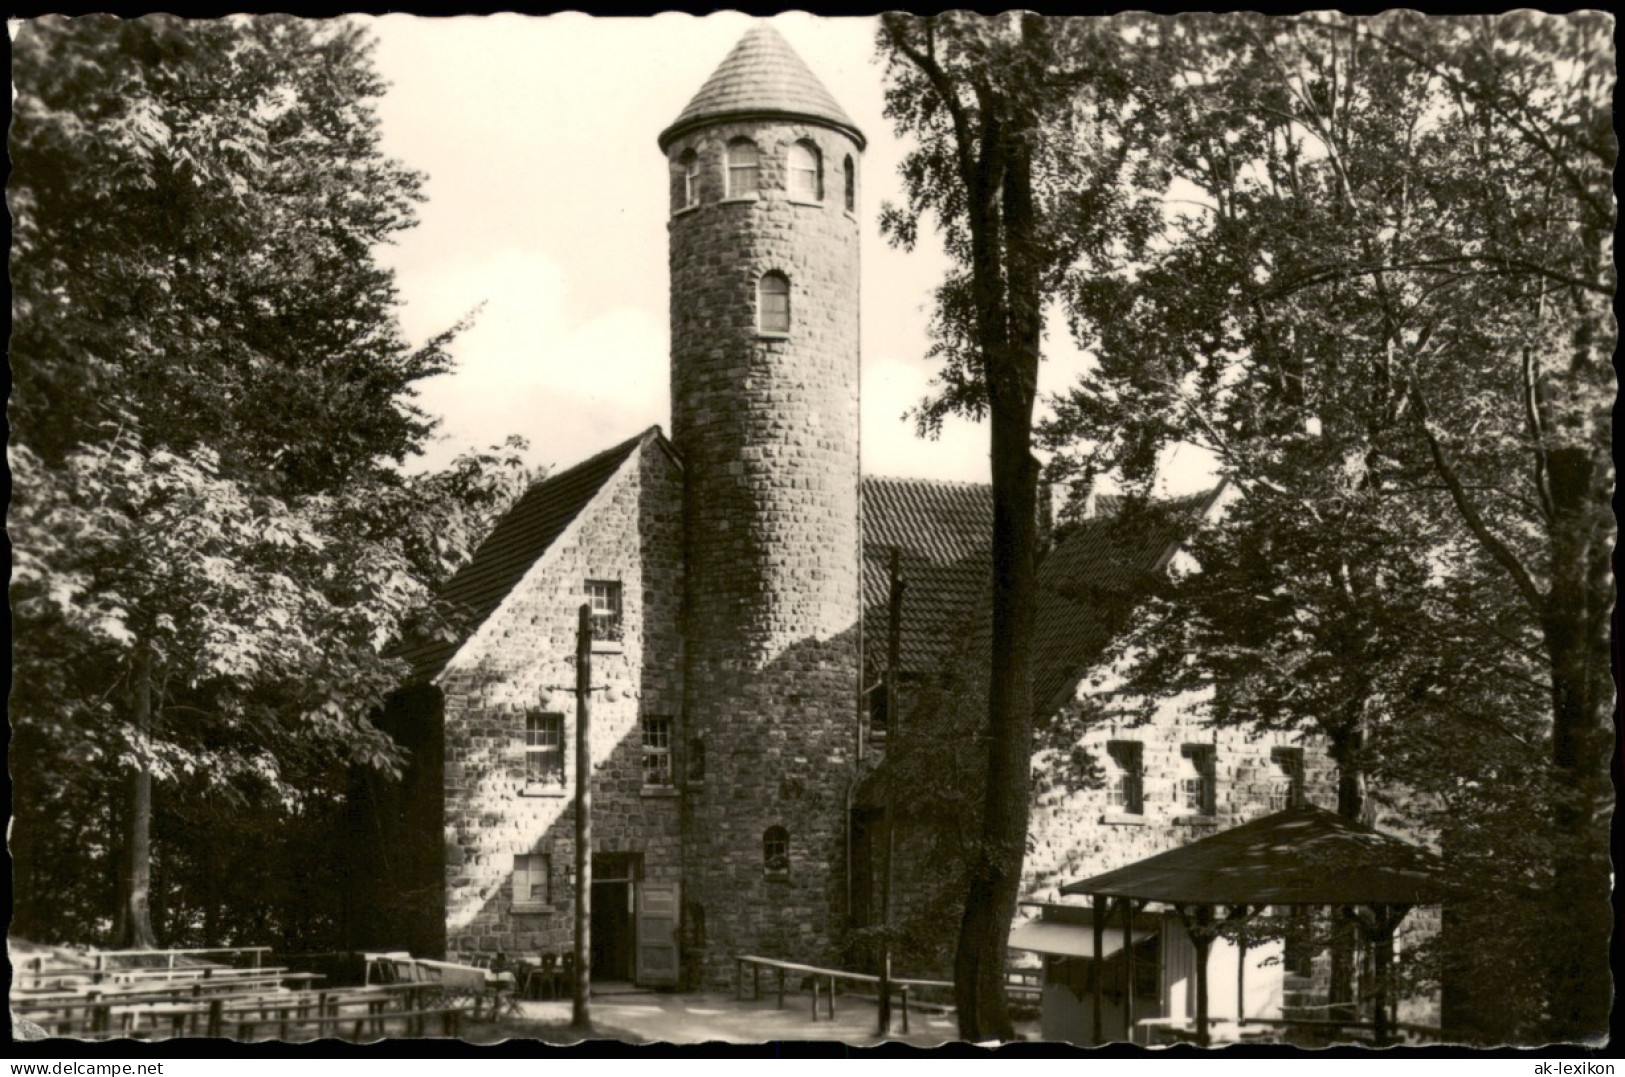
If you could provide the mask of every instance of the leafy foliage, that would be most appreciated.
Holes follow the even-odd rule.
[[[383,90],[358,27],[275,16],[206,20],[35,19],[18,27],[10,205],[13,215],[12,598],[19,640],[12,714],[20,759],[14,850],[21,875],[17,930],[51,939],[106,934],[111,864],[126,856],[122,889],[153,893],[174,936],[249,939],[271,922],[310,919],[284,885],[308,864],[351,766],[396,772],[403,756],[368,716],[403,673],[385,650],[410,625],[436,619],[426,600],[525,480],[511,447],[464,459],[444,474],[407,478],[394,466],[421,447],[433,424],[412,402],[413,383],[447,369],[453,328],[415,349],[406,344],[394,319],[394,281],[372,258],[376,245],[412,222],[422,177],[381,155],[371,100]],[[244,864],[242,848],[267,849],[273,834],[287,842]],[[148,823],[156,827],[153,861],[142,855]],[[142,781],[157,783],[157,808],[139,792]],[[135,801],[108,792],[133,778]],[[240,869],[239,887],[216,877]]]
[[[1399,816],[1431,829],[1460,870],[1489,894],[1537,881],[1554,895],[1543,917],[1516,919],[1500,909],[1462,912],[1483,934],[1466,946],[1465,980],[1514,936],[1548,955],[1546,1010],[1522,1004],[1488,1020],[1486,1034],[1567,1037],[1599,1029],[1606,1017],[1606,782],[1609,431],[1613,204],[1606,187],[1616,156],[1606,93],[1612,75],[1603,19],[1588,15],[1441,19],[1398,11],[1378,18],[1185,16],[1149,27],[1143,91],[1170,141],[1169,223],[1142,267],[1094,282],[1071,300],[1100,313],[1096,369],[1063,401],[1046,437],[1076,474],[1108,473],[1145,490],[1162,446],[1182,440],[1208,448],[1242,495],[1221,532],[1194,549],[1203,570],[1172,584],[1142,638],[1141,687],[1174,689],[1200,677],[1219,682],[1215,719],[1326,733],[1345,774],[1375,777]],[[1344,809],[1358,808],[1360,791],[1345,788]]]

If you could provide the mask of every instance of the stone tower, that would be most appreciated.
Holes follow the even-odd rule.
[[[750,952],[814,962],[833,957],[845,911],[845,800],[853,774],[859,688],[859,231],[855,207],[862,134],[775,29],[760,23],[745,35],[658,142],[669,162],[672,211],[670,223],[672,425],[685,468],[686,611],[683,852],[683,946],[688,979],[715,982],[732,977],[731,957]]]

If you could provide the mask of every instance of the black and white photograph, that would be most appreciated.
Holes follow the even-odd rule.
[[[1449,14],[1242,13],[533,16],[33,15],[11,19],[9,442],[11,887],[9,1003],[13,1048],[196,1045],[690,1045],[694,1050],[1053,1045],[1139,1056],[1561,1046],[1571,1058],[1605,1053],[1613,998],[1611,829],[1620,764],[1615,674],[1615,22],[1603,11]]]

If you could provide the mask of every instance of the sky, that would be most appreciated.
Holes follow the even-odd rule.
[[[456,373],[424,383],[419,403],[443,424],[421,467],[438,467],[468,448],[485,448],[514,433],[529,440],[531,464],[564,468],[655,423],[668,430],[667,168],[655,141],[750,26],[752,18],[736,12],[699,17],[675,13],[642,18],[501,15],[436,19],[400,15],[366,18],[378,40],[376,63],[391,87],[379,105],[384,151],[428,175],[419,223],[380,255],[396,271],[407,337],[422,342],[483,303],[474,324],[453,345]],[[938,244],[925,231],[912,254],[889,247],[877,225],[882,204],[903,201],[898,169],[904,150],[883,114],[882,68],[874,58],[875,20],[788,13],[771,20],[869,138],[862,173],[862,442],[865,474],[988,482],[987,429],[966,420],[949,420],[939,440],[921,440],[904,414],[930,392],[934,361],[926,359],[931,291],[947,266]],[[1053,332],[1039,390],[1054,392],[1073,381],[1087,360]],[[1171,483],[1173,493],[1206,481],[1199,474]]]

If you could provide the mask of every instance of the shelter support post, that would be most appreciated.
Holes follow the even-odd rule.
[[[1356,917],[1364,930],[1366,940],[1372,949],[1375,978],[1373,994],[1374,1008],[1373,1018],[1375,1045],[1379,1047],[1387,1046],[1391,1033],[1390,996],[1392,992],[1391,975],[1394,936],[1398,926],[1410,910],[1411,905],[1377,904],[1360,910],[1367,915]]]
[[[1245,968],[1248,944],[1246,926],[1255,914],[1262,911],[1262,908],[1251,908],[1246,905],[1235,905],[1230,908],[1225,920],[1235,925],[1238,956],[1237,967],[1237,993],[1236,1016],[1238,1027],[1245,1024]]]
[[[1095,1047],[1104,1044],[1102,1024],[1102,992],[1103,988],[1102,959],[1104,948],[1104,931],[1107,912],[1107,898],[1097,895],[1093,897],[1092,929],[1093,933],[1093,963],[1091,971],[1092,1040]]]
[[[1124,923],[1125,974],[1126,982],[1124,996],[1124,1042],[1132,1043],[1136,1017],[1134,997],[1136,978],[1134,936],[1134,918],[1147,902],[1124,898],[1119,901]]]
[[[1198,1046],[1206,1047],[1210,1045],[1210,1035],[1208,1015],[1208,961],[1212,943],[1218,932],[1214,905],[1176,905],[1176,910],[1182,921],[1195,951],[1195,978],[1196,1000],[1195,1028]]]

